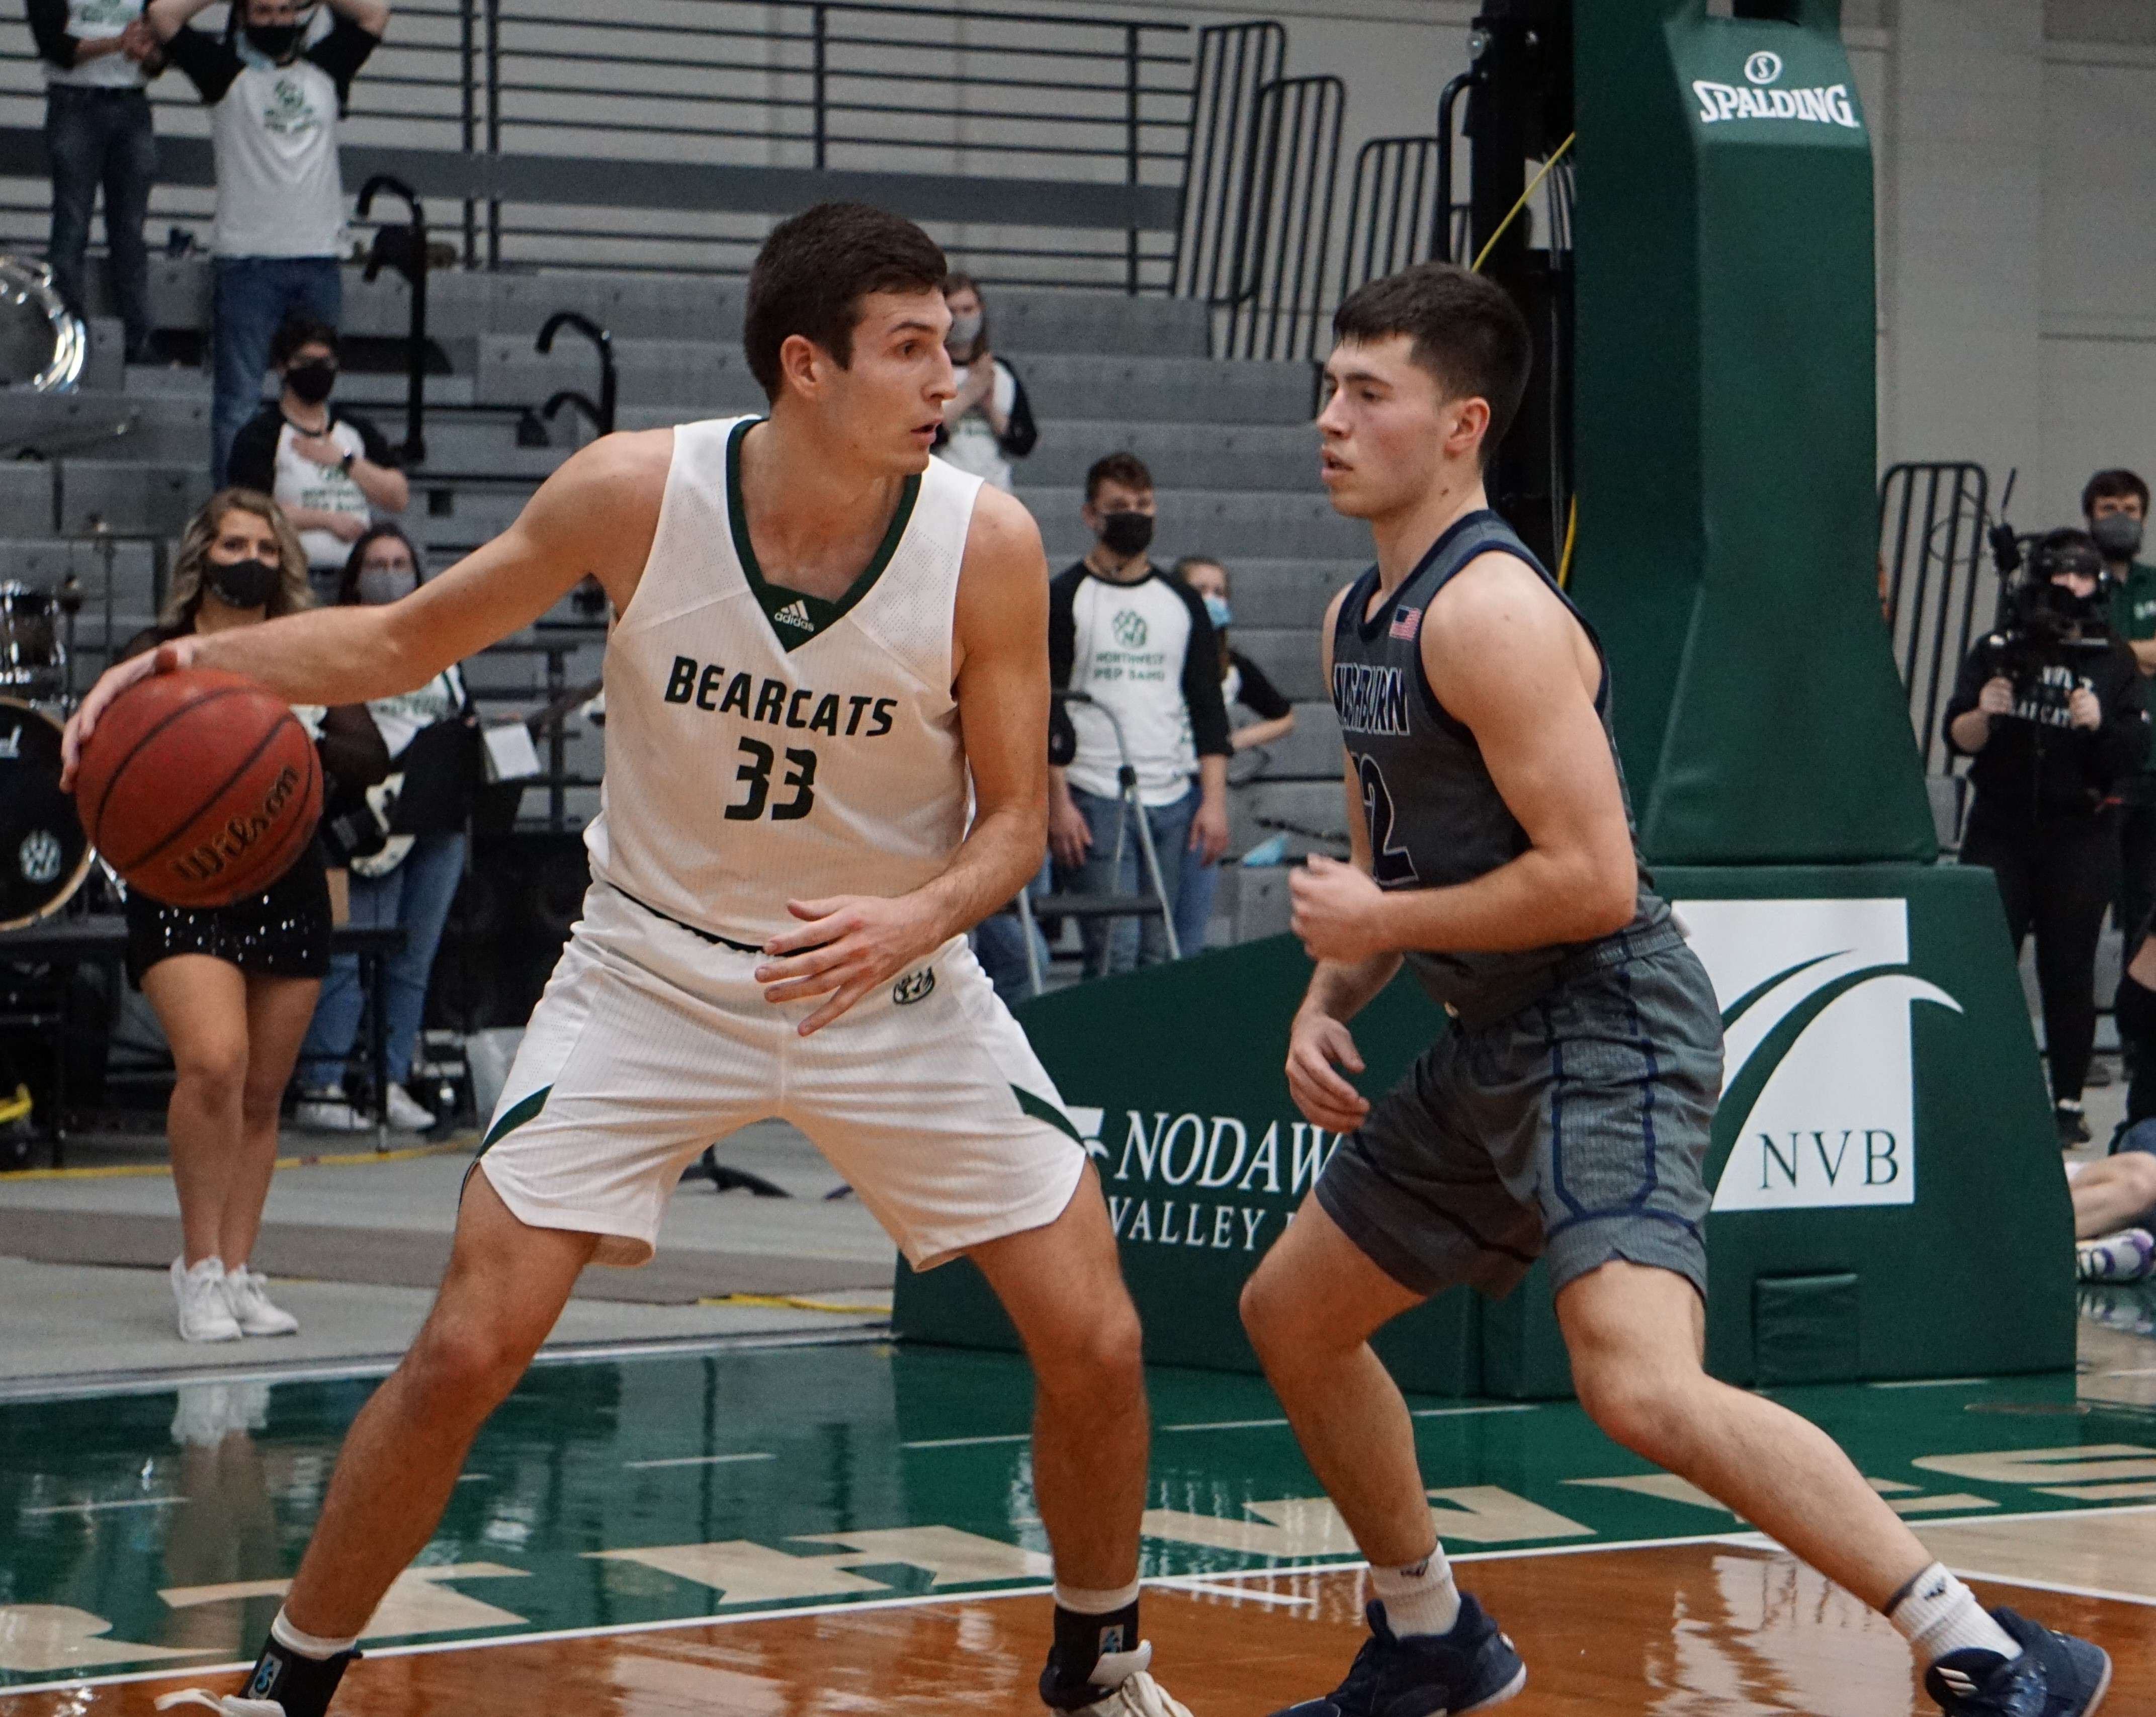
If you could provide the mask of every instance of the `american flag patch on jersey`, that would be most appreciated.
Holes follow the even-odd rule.
[[[1400,610],[1389,628],[1389,635],[1393,639],[1411,640],[1415,638],[1422,611],[1414,608],[1406,608]]]

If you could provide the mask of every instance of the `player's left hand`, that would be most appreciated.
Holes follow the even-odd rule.
[[[1383,893],[1368,875],[1353,865],[1314,853],[1289,878],[1291,902],[1291,928],[1313,959],[1353,964],[1388,950],[1377,918]]]
[[[2070,723],[2075,728],[2094,731],[2100,727],[2102,719],[2102,704],[2093,691],[2085,685],[2076,687],[2070,696],[2068,704]]]
[[[804,1037],[840,1016],[865,995],[920,962],[939,940],[919,906],[906,897],[843,896],[814,901],[789,901],[788,911],[804,923],[799,928],[771,938],[764,946],[767,960],[753,974],[768,1002],[777,1004],[829,994],[830,999],[796,1027]]]

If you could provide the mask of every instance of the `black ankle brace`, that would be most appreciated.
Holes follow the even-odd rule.
[[[346,1666],[362,1654],[349,1649],[326,1659],[312,1658],[288,1648],[273,1638],[267,1640],[240,1697],[277,1702],[289,1717],[324,1717]]]
[[[1140,1642],[1137,1601],[1107,1614],[1085,1614],[1055,1606],[1054,1641],[1040,1684],[1040,1698],[1052,1710],[1077,1710],[1104,1697],[1106,1690],[1093,1686],[1091,1677],[1103,1656],[1136,1650]]]

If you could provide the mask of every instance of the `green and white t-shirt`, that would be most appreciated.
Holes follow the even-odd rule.
[[[2114,588],[2111,601],[2111,627],[2118,636],[2131,642],[2156,640],[2156,565],[2138,562],[2131,563],[2125,578]],[[2156,772],[2156,724],[2152,724],[2151,750],[2143,766],[2143,773]]]

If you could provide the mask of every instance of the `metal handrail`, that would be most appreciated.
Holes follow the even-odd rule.
[[[908,169],[1178,188],[1189,150],[1192,31],[1187,24],[842,0],[693,0],[642,18],[565,18],[507,0],[402,0],[385,44],[353,85],[344,133],[347,143],[490,154],[562,155],[886,172]],[[742,273],[762,234],[762,220],[686,224],[667,211],[619,211],[602,197],[604,220],[581,218],[558,197],[479,193],[461,198],[466,265],[663,266],[682,271]],[[1173,222],[1125,230],[1054,227],[1051,243],[1039,232],[966,245],[967,266],[995,284],[1116,284],[1140,292],[1171,290],[1175,265]],[[0,37],[0,127],[34,126],[42,117],[42,80],[19,9]],[[167,77],[151,89],[162,136],[192,141],[208,130],[191,85]],[[46,210],[41,184],[0,198],[0,243],[36,240]],[[189,214],[158,216],[186,227],[207,219],[207,203],[189,203]],[[602,258],[583,233],[610,240]]]
[[[1980,622],[1989,625],[1998,601],[1998,583],[1984,560],[1989,481],[1984,467],[1969,461],[1902,462],[1890,466],[1881,479],[1878,508],[1881,593],[1899,669],[1907,691],[1910,719],[1929,774],[1950,774],[1954,759],[1940,728],[1939,715]]]

